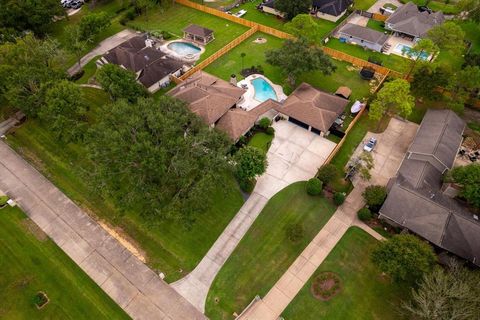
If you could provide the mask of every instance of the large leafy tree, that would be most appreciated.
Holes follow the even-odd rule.
[[[457,4],[457,6],[463,13],[469,19],[476,22],[480,22],[480,0],[460,0]]]
[[[121,99],[125,99],[131,102],[135,102],[140,97],[146,96],[146,91],[144,87],[136,81],[136,77],[135,74],[114,64],[106,64],[96,72],[96,79],[113,100]]]
[[[266,170],[267,164],[266,154],[258,148],[253,147],[249,146],[245,146],[236,153],[234,158],[236,167],[236,174],[237,178],[241,181],[247,181],[253,179],[259,175],[263,174]]]
[[[416,283],[422,276],[432,270],[436,261],[436,257],[431,246],[414,235],[405,234],[396,235],[389,239],[380,243],[376,249],[372,252],[372,261],[378,266],[380,270],[391,276],[395,281],[400,282],[404,281],[412,285]]]
[[[432,40],[437,47],[442,50],[447,50],[457,54],[461,54],[465,48],[464,38],[465,40],[465,33],[461,27],[456,23],[452,21],[448,21],[444,23],[436,26],[429,30],[428,34],[428,38]]]
[[[449,65],[437,65],[429,63],[422,63],[417,69],[414,74],[413,79],[411,83],[411,88],[415,96],[424,98],[432,100],[436,100],[441,98],[441,92],[439,91],[439,87],[447,87],[450,82],[453,73]]]
[[[480,164],[471,164],[469,165],[455,168],[449,173],[449,177],[456,183],[460,184],[462,188],[460,195],[466,199],[469,203],[478,208],[480,208]]]
[[[211,204],[209,194],[222,183],[223,172],[230,167],[226,155],[230,147],[230,142],[224,134],[209,129],[200,118],[189,111],[183,102],[163,95],[158,101],[151,99],[139,99],[137,103],[129,103],[125,100],[120,100],[107,107],[101,121],[94,126],[89,135],[89,152],[95,166],[92,179],[95,186],[115,200],[122,208],[131,209],[141,212],[154,223],[160,219],[176,219],[189,225],[194,221],[197,214],[206,210]]]
[[[480,90],[480,66],[466,66],[465,68],[453,74],[447,87],[449,91],[447,98],[447,103],[449,108],[459,113],[463,112],[464,107],[465,103],[471,95]]]
[[[403,79],[397,79],[385,83],[378,93],[374,101],[370,104],[369,111],[369,118],[378,122],[387,112],[391,112],[393,111],[399,113],[401,116],[406,117],[411,114],[414,106],[414,98],[410,93],[410,86],[409,82]]]
[[[109,15],[105,12],[98,13],[93,13],[82,17],[79,23],[80,39],[85,41],[90,39],[95,36],[110,25],[111,23]]]
[[[39,112],[39,116],[52,131],[58,139],[66,143],[81,140],[85,131],[86,117],[85,119],[86,108],[83,95],[79,87],[73,83],[66,80],[62,80],[54,84],[46,91],[45,104]]]
[[[66,50],[70,52],[75,55],[79,68],[81,65],[81,59],[84,52],[87,46],[87,41],[82,39],[82,34],[79,25],[71,25],[66,27],[66,36],[65,40],[66,46]]]
[[[0,46],[0,92],[9,103],[12,106],[23,111],[29,116],[36,116],[39,110],[44,103],[45,91],[49,84],[65,77],[63,55],[57,42],[49,39],[43,40],[38,39],[30,34],[14,43],[8,43]]]
[[[54,16],[58,16],[65,15],[65,12],[58,0],[2,0],[0,3],[0,28],[8,28],[12,31],[22,32],[23,31],[31,31],[38,35],[44,35],[52,21]]]
[[[289,84],[294,88],[297,77],[303,73],[311,71],[319,71],[326,75],[330,74],[336,70],[336,66],[332,63],[330,58],[324,53],[320,47],[316,46],[311,46],[306,39],[302,38],[295,40],[286,40],[281,48],[269,51],[266,52],[266,60],[269,64],[280,67],[287,77]]]
[[[312,4],[312,0],[276,0],[275,3],[275,7],[277,10],[286,14],[286,18],[290,20],[292,19],[299,14],[301,14],[308,13]]]
[[[417,67],[418,63],[424,61],[424,55],[427,54],[432,58],[438,53],[439,49],[437,45],[429,38],[425,38],[417,42],[413,47],[409,49],[405,48],[402,53],[409,58],[409,70],[407,74],[407,79],[414,72],[416,67]]]
[[[286,31],[298,38],[303,38],[307,39],[311,43],[319,43],[322,37],[322,33],[321,33],[319,24],[314,20],[310,14],[299,14],[290,21],[285,26]]]

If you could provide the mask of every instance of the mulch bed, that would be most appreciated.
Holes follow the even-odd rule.
[[[332,272],[323,272],[314,278],[311,288],[311,293],[316,299],[324,301],[328,301],[341,292],[342,288],[341,281],[340,277],[336,274]]]

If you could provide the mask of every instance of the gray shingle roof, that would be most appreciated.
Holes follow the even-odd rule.
[[[386,21],[386,27],[390,24],[392,30],[397,31],[414,36],[419,37],[425,36],[430,29],[435,26],[443,23],[445,19],[443,13],[440,11],[432,13],[425,11],[421,12],[413,2],[409,2],[396,10]]]
[[[195,35],[195,36],[204,37],[210,36],[213,32],[213,30],[208,29],[195,24],[192,24],[182,30],[184,31],[184,32]]]
[[[334,16],[338,16],[346,10],[353,2],[352,0],[313,0],[312,3],[312,7],[318,11],[327,14]]]
[[[355,24],[347,23],[338,32],[346,35],[361,39],[368,42],[377,44],[382,45],[388,40],[388,35],[383,33],[366,27],[360,26]]]

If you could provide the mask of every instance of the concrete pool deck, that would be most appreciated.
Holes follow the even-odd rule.
[[[194,62],[200,59],[200,57],[205,51],[205,47],[201,45],[192,42],[184,39],[174,39],[176,40],[171,40],[164,43],[157,47],[161,50],[161,51],[170,56],[177,59],[188,62]],[[199,49],[201,51],[200,52],[193,54],[184,55],[180,54],[174,50],[169,47],[172,43],[185,43],[189,45],[193,46]]]
[[[263,75],[259,74],[253,74],[242,80],[238,82],[237,86],[240,87],[246,86],[246,92],[243,96],[243,98],[241,102],[236,105],[241,108],[247,111],[251,110],[259,105],[264,101],[255,100],[255,89],[252,83],[252,80],[260,78],[264,79],[274,90],[277,97],[277,101],[280,102],[288,98],[283,92],[283,88],[279,85],[275,84]]]

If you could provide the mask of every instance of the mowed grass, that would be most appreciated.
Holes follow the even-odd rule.
[[[233,312],[240,313],[252,300],[257,295],[264,296],[325,224],[335,211],[335,207],[330,201],[323,197],[313,197],[308,195],[305,190],[305,182],[298,182],[287,187],[279,192],[269,201],[254,223],[220,271],[215,279],[209,292],[206,304],[206,315],[211,319],[233,319]],[[297,223],[301,224],[304,231],[302,239],[297,242],[293,242],[287,238],[287,227]]]
[[[183,29],[192,24],[196,24],[210,29],[214,31],[215,40],[206,45],[205,51],[201,56],[200,61],[211,55],[248,30],[248,28],[218,17],[178,4],[174,4],[166,8],[156,7],[148,12],[147,16],[143,15],[128,23],[129,27],[145,31],[166,31],[178,38],[183,37]]]
[[[25,216],[23,212],[17,208],[6,207],[0,210],[0,289],[0,318],[5,319],[129,319],[122,309],[112,300],[57,246],[37,229],[33,222]],[[38,291],[44,291],[51,301],[39,311],[34,304],[34,298]]]
[[[409,291],[408,287],[396,284],[382,278],[381,273],[373,264],[370,259],[371,252],[379,242],[362,230],[356,227],[351,227],[337,244],[332,251],[284,312],[282,316],[287,320],[347,319],[366,320],[374,319],[391,320],[404,318],[397,311],[401,300],[407,300]],[[334,272],[340,277],[342,289],[340,293],[328,301],[321,301],[314,298],[310,291],[313,279],[322,272]]]
[[[92,212],[101,219],[121,228],[125,234],[145,252],[150,266],[165,273],[167,281],[174,281],[183,276],[195,267],[242,205],[243,199],[234,178],[229,174],[224,174],[224,185],[219,185],[218,189],[211,194],[204,194],[211,199],[214,206],[207,212],[200,212],[192,228],[188,230],[179,223],[167,222],[160,223],[156,226],[152,226],[140,217],[140,212],[122,212],[115,207],[109,199],[104,199],[89,186],[85,173],[92,170],[92,164],[87,157],[87,152],[84,146],[73,144],[64,145],[60,143],[37,121],[29,121],[7,139],[10,145],[42,172],[49,179],[71,198],[87,210]],[[92,121],[101,116],[102,108],[109,108],[103,104],[108,103],[108,98],[104,91],[91,88],[82,88],[89,102],[90,110],[89,116]]]
[[[274,137],[274,135],[269,135],[263,132],[256,132],[250,139],[248,143],[248,146],[252,146],[258,148],[266,153],[268,150]]]

